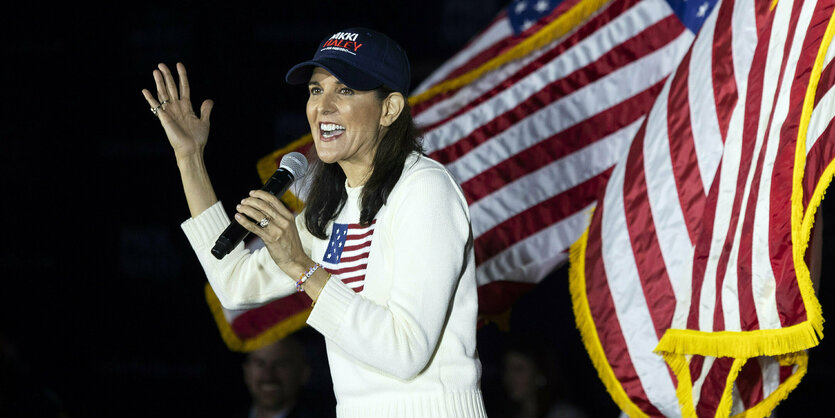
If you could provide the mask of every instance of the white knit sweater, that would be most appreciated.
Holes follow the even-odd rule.
[[[342,268],[343,273],[332,277],[323,289],[307,322],[324,335],[339,417],[486,417],[479,385],[481,368],[476,349],[477,292],[468,205],[457,184],[443,166],[416,153],[407,160],[402,176],[378,214],[370,236],[347,243],[341,260],[330,252],[328,246],[339,247],[345,241],[317,239],[307,232],[301,215],[296,220],[304,247],[313,260],[321,262],[332,271]],[[220,261],[209,254],[216,238],[230,222],[223,208],[219,203],[182,225],[222,305],[228,309],[246,309],[295,292],[294,280],[278,269],[264,247],[251,253],[240,245]],[[361,187],[348,188],[348,201],[334,222],[338,227],[359,222]],[[361,249],[349,254],[358,243],[369,240],[371,251]],[[331,238],[342,233],[329,227]]]

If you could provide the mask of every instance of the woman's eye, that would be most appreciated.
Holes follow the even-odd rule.
[[[351,89],[346,87],[344,87],[340,89],[340,93],[342,94],[349,95],[353,94],[355,92]]]
[[[310,93],[311,95],[315,95],[320,94],[322,89],[319,87],[311,87],[310,89]]]

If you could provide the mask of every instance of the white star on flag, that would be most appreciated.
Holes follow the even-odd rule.
[[[697,17],[704,17],[707,11],[709,6],[707,2],[704,2],[699,8],[697,13]]]

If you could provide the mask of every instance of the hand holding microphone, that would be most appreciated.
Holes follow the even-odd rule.
[[[304,176],[307,170],[308,163],[306,158],[301,153],[292,152],[287,154],[282,158],[280,166],[265,184],[260,191],[276,197],[282,196],[294,181]],[[221,259],[248,236],[250,230],[234,220],[218,238],[211,252],[217,259]],[[253,204],[240,207],[247,219],[242,221],[251,224],[256,228],[266,228],[272,220],[268,212],[280,209],[273,207],[269,207],[263,199],[258,199],[257,193],[249,201]],[[281,209],[287,210],[282,205]],[[267,197],[263,193],[261,197]]]

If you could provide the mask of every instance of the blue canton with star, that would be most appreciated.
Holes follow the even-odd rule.
[[[717,0],[667,0],[674,12],[688,29],[694,33],[697,33],[717,2]]]
[[[553,9],[560,4],[563,0],[513,0],[507,8],[508,18],[515,35],[518,35],[530,27],[540,19],[550,14]],[[685,26],[695,34],[700,29],[706,18],[712,10],[718,0],[666,0],[674,12]]]
[[[340,262],[347,236],[348,228],[348,224],[342,224],[334,223],[325,255],[323,259],[326,263],[337,264]]]
[[[549,14],[562,0],[514,0],[508,7],[507,13],[513,32],[517,35],[526,30],[541,18]]]

